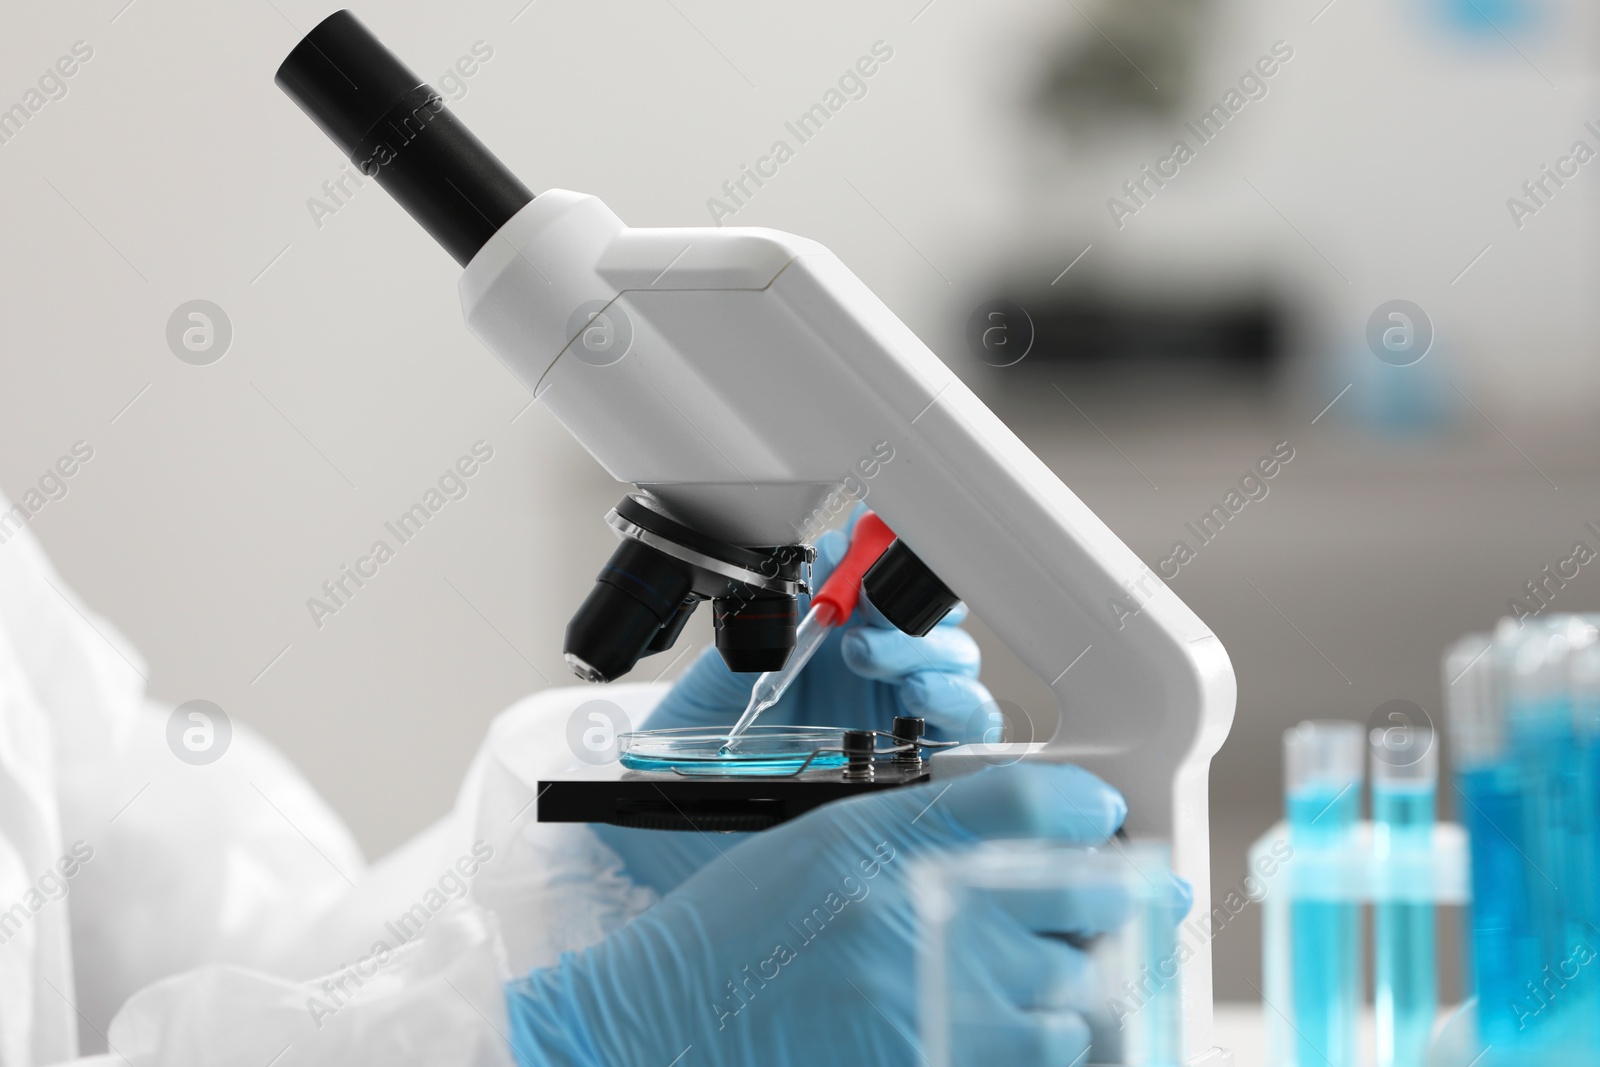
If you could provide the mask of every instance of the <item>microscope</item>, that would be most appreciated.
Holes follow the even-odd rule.
[[[700,779],[617,771],[588,782],[541,783],[540,820],[600,821],[658,794],[717,813],[762,804],[786,817],[827,800],[1022,758],[1078,763],[1120,788],[1129,805],[1128,833],[1171,841],[1174,870],[1194,887],[1194,915],[1209,912],[1208,769],[1231,724],[1237,686],[1222,643],[836,256],[814,241],[760,228],[630,228],[597,197],[556,189],[534,195],[451,113],[440,94],[415,76],[346,10],[312,29],[277,71],[277,82],[367,176],[375,178],[463,267],[459,288],[466,323],[614,478],[633,487],[606,519],[620,543],[566,631],[565,658],[580,679],[603,683],[626,673],[641,657],[670,648],[699,602],[711,600],[717,648],[732,671],[759,672],[783,666],[795,644],[799,597],[806,594],[817,517],[830,497],[871,468],[873,507],[898,536],[863,581],[871,603],[906,633],[924,634],[960,597],[1053,692],[1060,706],[1060,729],[1045,742],[964,746],[924,754],[911,721],[889,761],[859,747],[840,767],[787,777]],[[1184,1046],[1192,1064],[1211,1060],[1211,970],[1208,944],[1183,964]]]

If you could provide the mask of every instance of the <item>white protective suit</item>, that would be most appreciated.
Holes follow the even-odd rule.
[[[171,709],[145,697],[142,660],[113,627],[83,606],[55,573],[30,531],[5,524],[0,545],[0,1067],[36,1067],[99,1052],[76,1063],[141,1067],[510,1066],[501,981],[603,937],[654,901],[620,873],[620,861],[584,827],[540,824],[531,817],[536,780],[571,768],[564,732],[567,716],[592,690],[554,690],[526,699],[498,716],[467,774],[452,814],[371,867],[340,820],[282,755],[237,721],[225,755],[201,767],[179,760],[166,742]],[[637,722],[643,719],[665,686],[618,686],[606,694]]]

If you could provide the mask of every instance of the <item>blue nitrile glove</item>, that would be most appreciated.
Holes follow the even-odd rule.
[[[1119,827],[1127,809],[1119,793],[1091,774],[1074,766],[1024,763],[953,780],[891,790],[832,804],[742,842],[603,942],[507,986],[513,1048],[522,1067],[612,1067],[682,1063],[701,1067],[784,1067],[815,1064],[905,1067],[922,1062],[916,1019],[916,950],[922,935],[909,897],[908,870],[917,857],[984,839],[1032,838],[1098,845]],[[1036,929],[1090,936],[1112,926],[1119,908],[1062,895],[1057,913],[1030,923],[1000,906],[962,921],[981,949],[965,953],[961,965],[982,970],[989,1002],[966,1007],[994,1020],[992,1062],[1007,1064],[1075,1064],[1088,1046],[1089,1032],[1079,1012],[1092,1006],[1093,982],[1087,956],[1061,939],[1036,936]]]
[[[896,715],[925,717],[931,740],[980,740],[996,708],[986,688],[977,679],[981,659],[975,640],[957,625],[966,617],[965,605],[959,605],[924,638],[912,638],[892,626],[862,595],[850,621],[828,637],[782,699],[756,721],[763,725],[841,726],[889,730]],[[745,836],[663,832],[597,825],[594,832],[622,857],[627,872],[634,881],[664,894]],[[648,719],[648,728],[693,727],[732,727],[746,706],[756,675],[730,672],[715,649],[707,649],[674,685]],[[820,588],[848,548],[849,540],[843,531],[829,531],[817,539],[812,588]],[[861,504],[851,517],[850,529],[866,510]]]

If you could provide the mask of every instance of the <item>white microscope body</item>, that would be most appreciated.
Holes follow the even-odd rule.
[[[1027,749],[1034,757],[1078,763],[1116,785],[1128,800],[1130,834],[1171,841],[1175,871],[1193,886],[1195,915],[1209,912],[1208,769],[1232,721],[1237,683],[1220,641],[842,262],[817,243],[762,228],[629,228],[596,197],[552,189],[523,206],[472,258],[459,283],[466,323],[613,476],[647,491],[677,520],[737,545],[784,545],[815,536],[814,513],[843,480],[872,468],[871,504],[907,545],[1053,690],[1061,710],[1056,736]],[[1184,1047],[1193,1062],[1211,1050],[1211,956],[1206,943],[1182,967]],[[976,752],[957,749],[933,758],[934,777],[995,761],[993,745]]]
[[[595,197],[555,189],[536,197],[457,120],[445,103],[346,10],[313,28],[279,68],[275,80],[365,174],[378,180],[464,268],[460,287],[466,323],[613,476],[653,496],[630,520],[649,537],[667,537],[672,561],[640,537],[619,547],[644,562],[608,566],[579,615],[590,623],[582,652],[632,633],[658,651],[677,636],[667,617],[727,588],[781,593],[760,611],[721,610],[718,646],[725,659],[748,652],[746,627],[777,627],[794,609],[798,575],[753,572],[818,534],[817,509],[847,479],[871,474],[871,503],[923,567],[970,607],[1053,690],[1060,709],[1056,735],[1017,754],[1081,764],[1119,788],[1129,803],[1128,831],[1171,842],[1176,872],[1193,885],[1195,914],[1209,913],[1208,769],[1230,726],[1236,693],[1232,667],[1217,637],[834,255],[814,242],[762,229],[630,229]],[[1185,1048],[1191,1063],[1211,1057],[1210,946],[1202,944],[1181,967]],[[996,762],[994,746],[967,746],[934,757],[934,777]],[[647,647],[637,640],[606,670],[568,648],[575,669],[594,677],[616,677]],[[697,587],[673,569],[683,562],[712,577]],[[753,644],[762,655],[786,650],[765,630]]]

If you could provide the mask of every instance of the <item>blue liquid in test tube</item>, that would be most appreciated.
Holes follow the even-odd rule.
[[[1463,638],[1446,654],[1443,678],[1456,778],[1457,808],[1470,842],[1471,903],[1469,933],[1470,988],[1477,994],[1479,1041],[1484,1047],[1505,1051],[1529,1047],[1531,1034],[1520,1022],[1516,1006],[1526,994],[1522,984],[1539,970],[1539,947],[1530,921],[1527,880],[1534,874],[1523,854],[1523,805],[1518,773],[1507,753],[1503,685],[1506,634],[1497,642],[1485,634]]]
[[[1333,892],[1325,899],[1306,899],[1306,891],[1316,887],[1297,885],[1290,911],[1294,1029],[1297,1033],[1296,1060],[1299,1067],[1354,1067],[1358,1062],[1357,1036],[1361,967],[1359,905]],[[1349,847],[1359,818],[1365,745],[1362,725],[1353,722],[1315,721],[1300,724],[1284,734],[1286,773],[1286,814],[1294,849],[1311,854],[1335,852]]]
[[[1579,935],[1600,931],[1600,627],[1573,652],[1571,676],[1575,747],[1573,763],[1577,780],[1574,798],[1575,830],[1573,869],[1569,879],[1578,912]],[[1587,1020],[1580,1037],[1592,1059],[1600,1063],[1600,982],[1592,975],[1587,977],[1582,1017]],[[1591,938],[1587,943],[1600,952],[1600,939]],[[1583,617],[1591,627],[1600,622],[1595,616]]]
[[[1530,932],[1538,951],[1537,969],[1527,976],[1516,1008],[1519,1024],[1551,1060],[1575,1064],[1593,1044],[1597,970],[1583,961],[1593,959],[1600,943],[1589,919],[1594,813],[1586,808],[1592,800],[1592,765],[1586,739],[1580,739],[1576,667],[1596,640],[1595,627],[1577,616],[1556,616],[1531,627],[1507,658],[1506,701],[1506,746],[1517,771],[1522,807],[1523,847],[1527,864],[1538,876],[1526,879]]]
[[[1539,1044],[1565,1063],[1594,1062],[1600,1013],[1600,969],[1591,964],[1600,948],[1593,917],[1596,818],[1592,724],[1596,629],[1591,621],[1579,616],[1557,616],[1524,639],[1513,656],[1507,686],[1507,746],[1518,768],[1523,802],[1524,848],[1539,877],[1529,879],[1529,908],[1540,951],[1540,970],[1526,987],[1520,1013],[1539,1030]]]
[[[1432,830],[1436,818],[1437,754],[1433,729],[1426,725],[1406,723],[1373,729],[1369,735],[1372,757],[1372,810],[1374,858],[1387,875],[1374,908],[1374,958],[1377,1067],[1425,1067],[1437,1006],[1434,906],[1428,902],[1405,899],[1407,892],[1426,888],[1419,877],[1428,867]]]
[[[1501,621],[1492,641],[1483,635],[1462,640],[1447,655],[1444,676],[1460,815],[1470,842],[1472,892],[1470,953],[1483,1067],[1600,1064],[1600,932],[1600,716],[1600,633],[1595,616],[1566,616]]]

